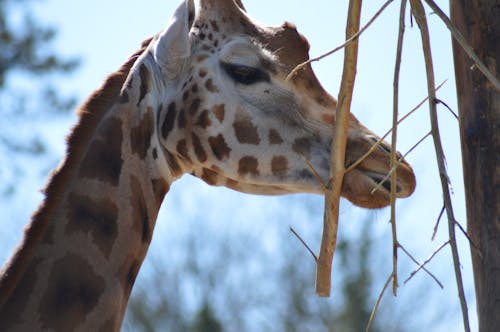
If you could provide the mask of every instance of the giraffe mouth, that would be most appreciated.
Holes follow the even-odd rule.
[[[367,172],[365,173],[374,183],[374,190],[376,186],[378,186],[383,189],[389,193],[391,192],[391,184],[390,177],[387,177],[387,174],[383,174],[371,172]],[[398,195],[402,192],[402,188],[397,179],[396,181],[396,194]],[[380,186],[378,185],[381,184]]]

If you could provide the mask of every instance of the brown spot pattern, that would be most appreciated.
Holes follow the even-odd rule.
[[[138,126],[131,129],[131,146],[132,152],[138,154],[141,159],[145,158],[149,147],[154,130],[153,110],[150,106],[146,113],[141,120]]]
[[[79,232],[90,233],[96,245],[106,257],[109,257],[114,243],[118,234],[118,227],[117,223],[118,213],[118,209],[114,202],[108,199],[104,199],[96,201],[85,195],[70,194],[68,200],[68,222],[64,231],[68,234],[73,234]]]
[[[121,148],[123,136],[121,127],[122,121],[116,118],[111,118],[106,120],[98,130],[99,137],[92,142],[80,166],[79,175],[86,178],[97,179],[111,184],[117,186],[119,182],[123,161],[121,155]]]
[[[174,175],[180,175],[182,172],[181,166],[179,164],[177,160],[168,150],[164,149],[162,149],[170,169],[170,170],[173,174]]]
[[[223,170],[216,165],[212,165],[210,168],[211,170],[217,173],[221,173],[222,171]]]
[[[217,173],[209,169],[205,168],[203,168],[201,178],[203,180],[208,184],[211,185],[215,185],[217,182]]]
[[[211,24],[213,29],[215,32],[219,32],[219,30],[220,30],[218,25],[216,21],[215,20],[211,20],[210,23]]]
[[[185,111],[182,109],[181,109],[178,116],[177,121],[177,125],[179,129],[182,129],[186,127],[186,120]]]
[[[94,309],[97,304],[99,299],[105,288],[105,284],[104,280],[93,272],[93,269],[87,261],[76,255],[71,254],[62,258],[54,263],[54,267],[49,276],[50,283],[42,297],[39,309],[40,317],[40,321],[44,330],[52,329],[58,331],[72,331],[82,324],[88,314]]]
[[[198,56],[197,56],[196,60],[199,62],[201,62],[208,58],[210,56],[207,54],[202,54]]]
[[[192,133],[192,141],[195,154],[199,162],[205,162],[207,159],[207,155],[198,136],[196,134]]]
[[[213,83],[212,79],[208,79],[205,84],[206,89],[210,92],[213,93],[218,93],[219,91],[219,89]]]
[[[192,102],[189,108],[189,114],[191,115],[195,115],[199,108],[201,101],[199,98],[195,98]]]
[[[335,121],[335,119],[334,115],[325,113],[321,115],[321,117],[322,121],[330,125],[333,125]]]
[[[156,208],[159,209],[166,194],[169,190],[169,186],[165,180],[161,178],[157,179],[152,179],[151,182],[153,190],[155,197],[156,204]]]
[[[269,142],[274,145],[281,144],[284,142],[281,136],[277,130],[275,129],[270,129],[269,132]]]
[[[224,160],[225,158],[229,158],[231,150],[231,149],[227,144],[222,134],[217,135],[219,136],[213,137],[209,137],[208,141],[213,153],[219,161],[220,160]]]
[[[239,190],[241,189],[239,183],[236,181],[232,179],[227,179],[226,184],[227,187],[235,190]]]
[[[175,102],[173,102],[168,106],[164,121],[162,125],[162,137],[167,140],[168,135],[173,128],[176,114],[176,106]]]
[[[137,106],[139,106],[139,105],[146,95],[149,89],[149,72],[145,65],[146,64],[141,64],[139,71],[141,83],[140,86],[140,94]]]
[[[19,281],[14,288],[7,299],[1,299],[3,300],[7,300],[0,305],[0,331],[10,331],[14,329],[15,324],[21,323],[21,313],[26,307],[30,299],[33,292],[38,275],[37,271],[41,262],[41,259],[33,259],[28,265],[25,271]]]
[[[276,175],[281,175],[287,171],[288,169],[288,161],[286,157],[282,156],[276,156],[272,158],[271,165],[271,169],[273,174]]]
[[[143,243],[148,243],[151,241],[152,233],[152,228],[150,225],[150,219],[148,213],[147,206],[144,195],[141,185],[139,181],[133,174],[130,178],[130,187],[131,193],[130,203],[133,210],[132,214],[133,216],[133,220],[136,225],[136,227],[141,235],[141,239]]]
[[[212,124],[211,120],[209,118],[209,114],[208,110],[204,110],[200,115],[197,120],[196,125],[201,127],[201,128],[205,129]]]
[[[241,143],[257,145],[261,142],[258,134],[257,127],[254,126],[250,120],[240,121],[236,120],[233,124],[233,126],[237,140]]]
[[[310,140],[307,138],[297,138],[294,142],[292,146],[293,151],[307,158],[310,158],[310,154],[311,146]]]
[[[198,73],[201,78],[203,78],[208,74],[207,70],[202,68],[203,69],[200,69]],[[201,60],[198,59],[198,61],[202,61],[204,58]]]
[[[130,265],[130,266],[127,270],[125,276],[124,285],[125,295],[127,298],[130,294],[141,266],[141,261],[137,260],[134,260]]]
[[[212,111],[217,119],[218,119],[221,124],[224,120],[225,116],[225,106],[224,104],[220,104],[213,107]]]
[[[258,160],[254,157],[250,156],[246,156],[242,158],[241,158],[239,162],[238,171],[239,175],[243,176],[248,174],[255,175],[259,175],[258,166]]]
[[[177,152],[185,159],[190,162],[191,162],[191,160],[188,154],[187,143],[185,139],[182,139],[178,141],[176,147]]]

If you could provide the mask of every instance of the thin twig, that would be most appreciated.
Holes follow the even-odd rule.
[[[390,165],[391,169],[390,176],[390,181],[391,185],[390,190],[391,223],[393,246],[393,293],[395,297],[397,295],[398,281],[397,267],[398,249],[397,229],[396,218],[396,207],[397,169],[399,163],[396,159],[397,143],[397,133],[399,110],[399,80],[405,27],[404,20],[407,0],[402,0],[400,10],[398,39],[397,46],[393,87],[394,85],[393,100],[393,115],[392,128],[391,151]]]
[[[293,69],[287,77],[286,80],[287,81],[297,74],[297,72],[304,68],[307,65],[313,62],[319,61],[326,57],[327,57],[342,49],[355,40],[375,21],[390,3],[395,0],[387,0],[384,4],[376,13],[362,28],[349,38],[341,45],[317,57],[308,60],[300,64]]]
[[[327,186],[323,181],[318,173],[311,163],[306,159],[308,158],[303,157],[303,159],[306,164],[308,168],[316,179],[320,185],[322,189],[322,191],[326,194],[328,190]]]
[[[440,221],[445,211],[445,207],[444,204],[441,210],[437,219],[437,221],[434,227],[433,232],[431,239],[433,241],[437,232]]]
[[[316,263],[318,260],[317,256],[315,254],[312,250],[307,244],[299,235],[292,227],[289,227],[290,230],[304,246],[312,256],[314,259]]]
[[[345,173],[347,173],[351,171],[367,158],[384,140],[392,131],[392,127],[361,157],[355,162],[347,168]],[[411,115],[417,111],[426,101],[428,101],[429,97],[427,96],[421,101],[412,109],[402,117],[398,120],[398,125],[404,121]],[[435,88],[435,91],[437,91],[445,84],[447,80],[445,80]]]
[[[455,234],[455,220],[449,189],[449,178],[446,169],[443,149],[439,131],[437,112],[435,100],[436,100],[434,89],[435,81],[430,43],[429,32],[424,8],[420,0],[410,0],[412,11],[421,32],[422,44],[426,68],[428,92],[430,100],[429,104],[430,112],[431,126],[436,154],[443,195],[444,203],[447,212],[450,246],[452,253],[453,260],[457,285],[461,307],[465,332],[470,332],[470,327],[467,306],[460,267],[460,263]]]
[[[440,99],[436,99],[435,102],[438,103],[439,103],[445,106],[445,109],[446,107],[451,114],[452,112],[452,114],[458,121],[458,117],[457,113],[452,110],[451,107],[448,106],[447,103],[446,103]]]
[[[409,277],[404,281],[404,285],[405,284],[413,278],[420,270],[424,268],[426,264],[430,262],[438,252],[442,250],[448,243],[449,245],[449,241],[446,241],[427,258],[423,263],[419,265],[417,269],[411,273]],[[442,284],[441,286],[440,284],[441,288],[443,288]]]
[[[464,235],[468,240],[472,247],[477,253],[480,258],[482,259],[483,257],[482,253],[480,249],[474,242],[463,227],[459,222],[455,220],[455,223],[459,228]]]
[[[431,136],[431,132],[429,132],[425,135],[416,143],[404,154],[400,160],[401,161],[407,157],[411,152],[421,144],[429,137]]]
[[[367,325],[365,332],[369,332],[370,329],[377,311],[384,294],[388,286],[392,279],[393,279],[394,275],[392,272],[391,274],[385,283],[383,288],[378,297],[374,307],[371,313],[370,318]],[[406,0],[402,0],[404,1]]]
[[[356,73],[358,48],[358,42],[355,40],[346,46],[344,57],[344,63],[342,79],[338,101],[338,107],[334,129],[331,152],[330,169],[330,179],[328,185],[328,191],[325,197],[325,207],[322,238],[317,265],[316,284],[316,293],[320,296],[329,297],[331,289],[331,269],[333,257],[336,246],[338,226],[339,204],[343,179],[345,172],[345,154],[347,139],[347,134],[350,116],[350,109]],[[348,39],[359,31],[361,7],[361,0],[350,0],[346,28],[346,38]]]
[[[453,24],[447,16],[437,5],[434,1],[430,0],[424,0],[431,8],[441,19],[450,31],[452,35],[459,44],[467,54],[475,63],[476,66],[485,76],[493,85],[497,91],[500,91],[500,82],[488,68],[484,64],[477,55],[457,28]]]
[[[404,253],[416,264],[419,266],[421,265],[410,253],[405,247],[400,244],[398,244],[399,248],[401,248]],[[422,271],[423,269],[430,277],[434,279],[437,284],[442,288],[444,288],[442,284],[429,270],[424,267],[422,267]]]

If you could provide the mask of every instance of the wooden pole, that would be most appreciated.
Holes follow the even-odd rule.
[[[500,93],[477,68],[458,43],[454,39],[453,47],[459,115],[467,214],[468,234],[479,251],[471,247],[472,260],[476,293],[477,310],[480,332],[489,332],[498,331],[500,324],[500,120]],[[451,20],[472,47],[481,60],[498,79],[500,68],[500,7],[497,0],[452,0],[450,4]]]

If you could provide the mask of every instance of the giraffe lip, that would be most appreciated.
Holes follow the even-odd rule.
[[[385,191],[390,192],[391,190],[391,185],[390,178],[386,178],[387,174],[384,174],[372,172],[366,172],[365,174],[374,181],[376,185],[377,185],[382,182],[382,183],[381,187],[385,189]],[[396,194],[397,194],[401,193],[402,189],[399,183],[400,182],[396,180]]]

